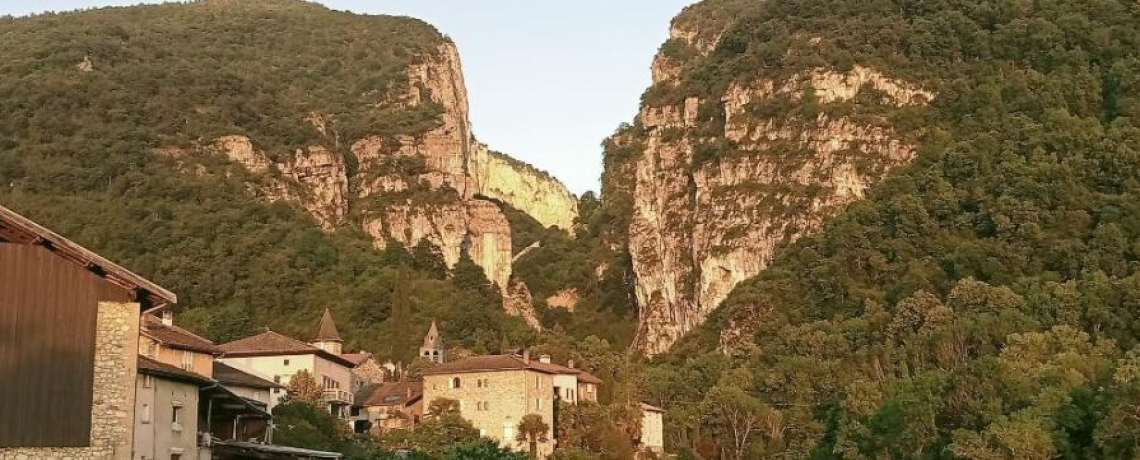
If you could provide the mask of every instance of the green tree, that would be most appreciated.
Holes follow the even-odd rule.
[[[291,378],[286,388],[288,400],[308,405],[315,408],[323,408],[323,389],[316,381],[314,377],[306,370],[298,370]]]
[[[548,433],[551,427],[537,414],[526,414],[520,421],[517,427],[516,441],[520,443],[528,443],[528,451],[531,458],[537,458],[538,454],[538,443],[545,443],[549,441]]]

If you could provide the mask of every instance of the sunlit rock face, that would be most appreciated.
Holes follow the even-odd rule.
[[[292,152],[265,152],[257,147],[258,140],[241,135],[220,136],[205,150],[226,157],[258,179],[249,185],[268,200],[290,202],[310,213],[325,228],[331,230],[347,225],[360,225],[381,249],[395,240],[410,248],[424,240],[439,247],[449,267],[453,267],[465,250],[503,292],[508,311],[518,314],[537,327],[526,286],[511,282],[513,256],[510,225],[498,203],[505,203],[529,215],[542,224],[570,231],[577,216],[577,200],[563,184],[544,172],[488,148],[474,139],[469,118],[468,97],[457,47],[445,41],[433,52],[405,70],[408,84],[397,90],[389,89],[380,103],[406,108],[429,105],[440,113],[431,128],[422,133],[390,136],[370,135],[348,141],[337,137],[335,118],[316,112],[300,114],[327,142]],[[521,298],[529,299],[524,309]]]
[[[874,103],[894,106],[925,105],[935,97],[931,92],[866,67],[857,66],[846,71],[824,68],[807,69],[785,78],[755,77],[734,82],[723,93],[662,104],[644,103],[632,127],[611,140],[615,145],[635,146],[638,152],[608,166],[607,174],[621,175],[626,179],[616,187],[631,197],[628,244],[636,280],[635,290],[640,314],[636,349],[648,355],[660,354],[701,323],[739,283],[763,271],[777,247],[819,229],[825,218],[857,199],[892,169],[910,162],[916,151],[887,125],[821,111],[812,120],[775,116],[762,110],[777,103],[788,105],[804,104],[808,94],[818,106],[858,103],[871,96]],[[689,55],[702,56],[713,51],[722,33],[718,30],[696,30],[682,17],[673,23],[671,46],[685,46]],[[663,51],[653,64],[654,85],[672,87],[684,78],[687,62]],[[720,121],[715,132],[709,129],[710,112]]]

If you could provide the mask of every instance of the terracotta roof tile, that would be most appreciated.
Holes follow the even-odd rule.
[[[144,316],[143,332],[165,346],[172,348],[192,351],[216,355],[222,354],[222,350],[211,341],[177,326],[168,326],[162,323],[161,319],[149,314]]]
[[[340,357],[347,360],[352,362],[354,365],[358,366],[362,364],[373,356],[369,353],[350,353],[346,354],[341,354]]]
[[[423,382],[386,382],[367,385],[355,394],[356,405],[364,407],[389,406],[405,405],[413,402],[423,396]]]
[[[268,331],[263,333],[219,345],[226,357],[270,356],[287,355],[314,354],[348,367],[354,367],[354,363],[338,355],[333,354],[304,342],[272,331]]]
[[[432,367],[423,371],[423,375],[431,375],[500,370],[521,370],[525,369],[550,374],[576,375],[580,381],[588,383],[601,384],[601,380],[583,370],[552,363],[543,363],[539,361],[526,362],[520,357],[516,355],[482,355],[462,359]]]
[[[203,385],[208,385],[215,382],[209,378],[193,372],[189,371],[139,355],[138,358],[138,372],[144,374],[167,378]]]
[[[225,385],[240,386],[245,387],[267,389],[278,388],[282,388],[282,386],[273,382],[245,372],[221,362],[215,361],[213,364],[213,375],[215,380]]]

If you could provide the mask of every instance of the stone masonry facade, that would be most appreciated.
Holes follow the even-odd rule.
[[[135,385],[139,330],[139,303],[114,303],[102,302],[98,307],[94,375],[91,440],[90,447],[80,448],[28,448],[0,449],[0,460],[130,460],[132,456]]]
[[[514,437],[522,417],[528,414],[538,414],[551,429],[547,434],[548,442],[538,444],[538,458],[545,458],[553,452],[553,426],[554,400],[552,375],[526,370],[502,370],[496,371],[432,375],[424,376],[424,396],[425,412],[432,401],[441,397],[460,401],[462,417],[468,420],[485,436],[499,441],[501,445],[524,452],[528,446],[523,443],[517,443]],[[451,381],[459,377],[460,388],[452,388]]]

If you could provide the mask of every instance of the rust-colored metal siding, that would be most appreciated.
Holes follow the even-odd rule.
[[[0,447],[88,447],[90,440],[97,306],[100,301],[130,302],[130,293],[40,246],[0,242]]]

